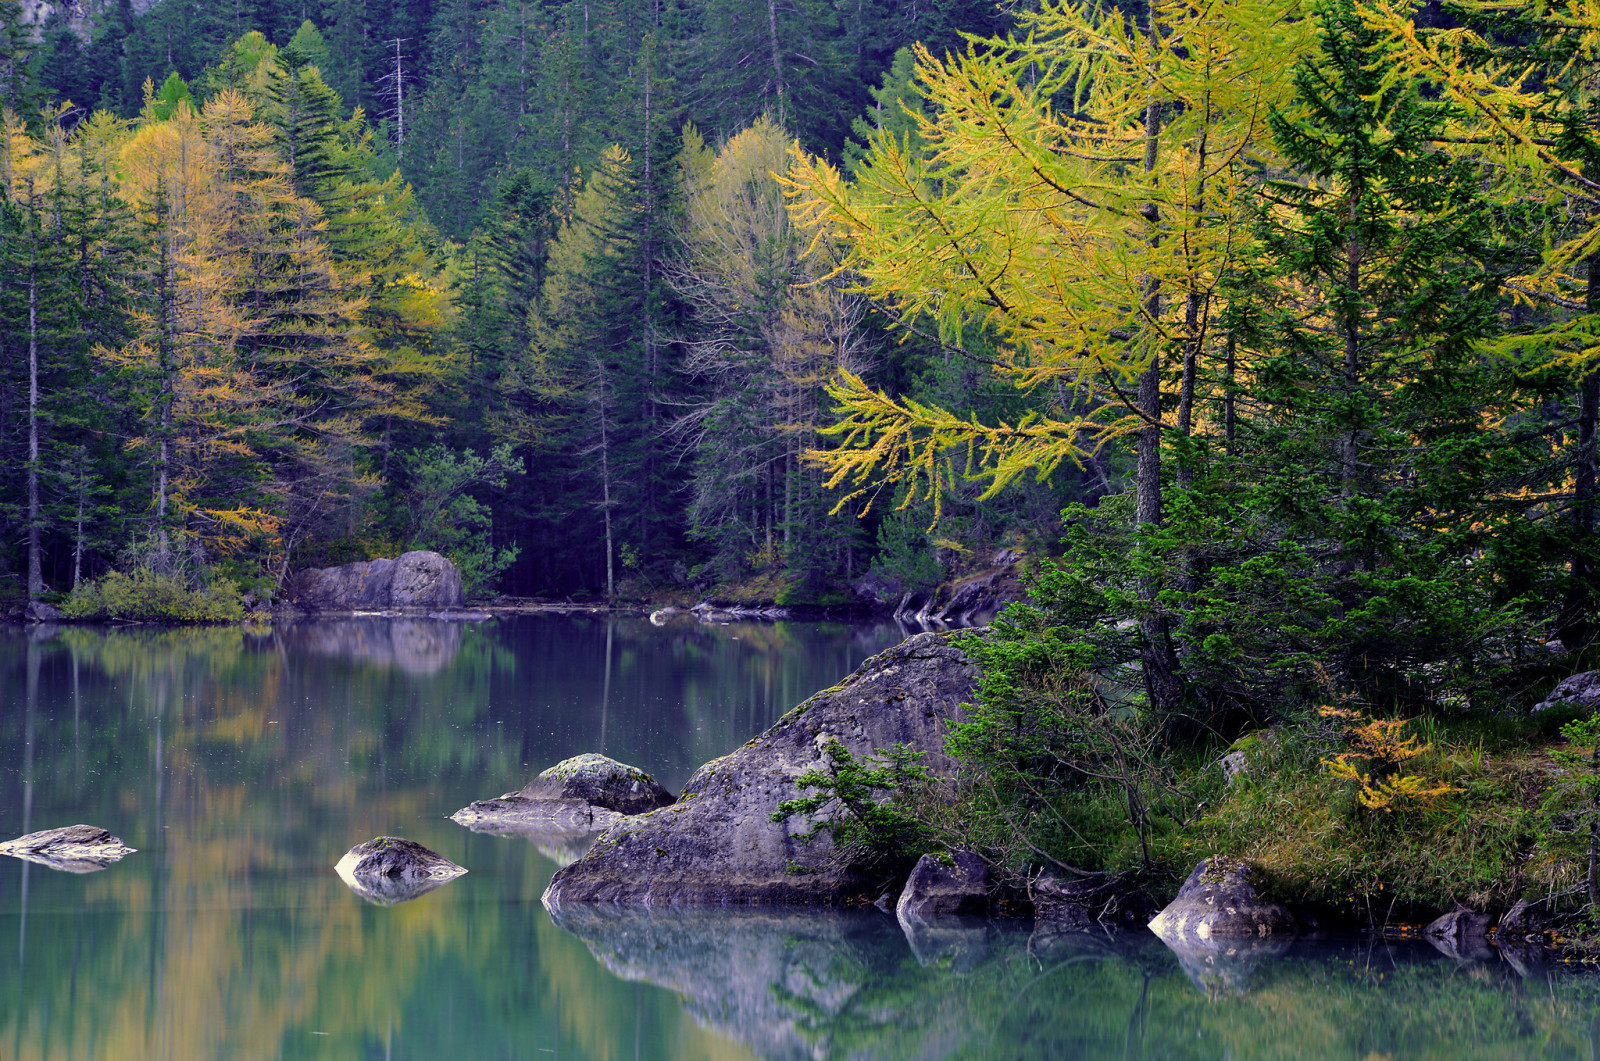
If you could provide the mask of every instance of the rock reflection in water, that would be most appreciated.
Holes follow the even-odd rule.
[[[405,673],[416,675],[433,675],[448,666],[461,649],[463,624],[433,619],[356,618],[297,623],[286,628],[282,636],[291,648],[327,656],[341,657],[378,666],[393,666]]]
[[[528,841],[542,854],[560,866],[569,865],[587,852],[604,828],[573,828],[539,827],[489,818],[468,818],[459,813],[451,818],[475,833],[508,838],[516,838]]]
[[[905,941],[896,921],[877,912],[753,910],[717,908],[628,909],[594,905],[572,905],[551,913],[555,924],[581,938],[604,967],[625,980],[656,985],[677,992],[698,1023],[747,1044],[758,1056],[775,1061],[836,1055],[830,1041],[836,1028],[892,1027],[901,1014],[875,1005],[862,1008],[857,997],[871,984],[892,981],[895,970],[909,958]]]

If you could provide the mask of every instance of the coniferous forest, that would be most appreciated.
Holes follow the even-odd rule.
[[[938,582],[924,511],[877,504],[865,519],[835,516],[824,470],[804,460],[830,415],[825,386],[841,366],[934,401],[985,392],[987,371],[933,342],[891,335],[888,317],[838,279],[789,218],[781,185],[793,142],[834,159],[859,151],[879,124],[904,124],[912,41],[957,50],[962,32],[995,33],[1008,24],[992,5],[974,0],[846,7],[816,3],[295,2],[130,4],[2,5],[6,131],[0,406],[0,568],[13,594],[62,593],[93,580],[154,571],[192,584],[220,579],[267,600],[290,570],[431,547],[453,558],[474,594],[641,597],[743,584],[766,599],[835,604],[876,561],[892,585]],[[1079,481],[979,504],[965,491],[959,529],[985,544],[1050,528]]]
[[[277,595],[291,571],[425,548],[452,558],[473,595],[848,605],[861,585],[890,602],[1012,553],[1024,553],[1028,596],[965,646],[984,671],[976,702],[948,745],[964,769],[959,805],[893,799],[928,781],[903,748],[859,763],[835,752],[794,813],[855,799],[839,837],[884,865],[958,842],[1017,872],[1165,874],[1201,851],[1251,858],[1317,902],[1444,908],[1540,899],[1600,917],[1600,527],[1600,16],[1591,4],[1363,0],[1128,0],[1126,4],[804,0],[232,0],[0,4],[0,583],[11,602],[57,600],[67,615],[231,619]],[[1579,685],[1531,710],[1563,677],[1586,673]]]
[[[1420,682],[1418,667],[1467,673],[1510,633],[1586,645],[1594,633],[1597,249],[1589,19],[1465,3],[1437,10],[1351,2],[1036,8],[964,0],[878,4],[663,0],[648,2],[102,2],[88,7],[4,4],[5,201],[0,219],[0,563],[13,596],[148,594],[164,578],[176,612],[206,613],[207,585],[268,600],[291,570],[429,547],[456,560],[472,593],[640,598],[719,591],[782,603],[840,603],[869,575],[885,597],[930,586],[1002,545],[1068,561],[1036,566],[1036,593],[1062,623],[1122,631],[1095,641],[1094,665],[1138,664],[1155,702],[1242,710],[1322,666],[1379,686]]]

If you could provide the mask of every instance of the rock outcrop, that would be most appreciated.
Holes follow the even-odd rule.
[[[1494,920],[1487,914],[1464,908],[1458,908],[1434,920],[1423,929],[1423,936],[1440,952],[1459,961],[1479,961],[1491,959],[1496,954],[1489,944],[1489,933]]]
[[[40,601],[30,601],[27,605],[24,613],[26,622],[37,624],[43,624],[59,622],[61,618],[61,613],[59,609],[48,603]]]
[[[544,771],[519,790],[493,799],[477,801],[452,814],[452,820],[473,830],[508,835],[540,833],[575,833],[601,830],[630,815],[638,815],[673,803],[673,795],[642,770],[598,754],[587,753],[567,759]]]
[[[568,903],[689,904],[835,903],[864,894],[869,884],[839,860],[826,832],[804,841],[810,822],[797,817],[780,824],[770,820],[781,801],[803,795],[796,782],[803,773],[827,766],[823,750],[830,741],[839,741],[858,759],[901,742],[924,752],[923,764],[936,776],[949,776],[955,767],[944,750],[946,727],[973,693],[978,671],[946,633],[920,634],[872,658],[837,686],[817,694],[737,751],[702,766],[689,781],[676,804],[613,824],[584,857],[557,872],[543,898],[552,911]]]
[[[1573,706],[1590,709],[1600,707],[1600,669],[1573,674],[1560,682],[1544,700],[1534,706],[1532,710],[1538,712],[1561,706]]]
[[[453,564],[440,554],[429,551],[411,551],[394,560],[378,559],[328,568],[303,570],[292,576],[286,588],[286,596],[297,605],[311,611],[378,610],[392,608],[457,608],[464,600],[460,575]]]
[[[103,870],[136,850],[105,829],[84,824],[33,832],[0,844],[0,853],[44,865],[60,871],[82,874]]]
[[[410,900],[432,891],[467,872],[464,868],[413,841],[385,836],[357,845],[349,850],[335,866],[335,871],[350,889],[362,898],[377,905],[387,906]]]
[[[1190,875],[1173,901],[1150,922],[1149,928],[1181,954],[1185,947],[1212,946],[1220,942],[1271,937],[1293,937],[1299,929],[1297,921],[1285,906],[1259,898],[1256,885],[1257,871],[1251,864],[1215,857],[1201,862]]]

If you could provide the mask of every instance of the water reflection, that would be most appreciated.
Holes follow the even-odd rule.
[[[0,632],[0,838],[79,821],[105,826],[141,852],[103,872],[79,877],[0,859],[0,934],[14,960],[0,961],[0,1058],[47,1058],[633,1058],[1278,1058],[1282,1057],[1591,1058],[1597,998],[1593,980],[1530,965],[1526,977],[1505,960],[1457,964],[1420,947],[1288,952],[1247,966],[1187,962],[1152,937],[1031,937],[1019,925],[971,923],[908,941],[892,919],[873,913],[566,911],[558,927],[537,902],[555,869],[583,839],[473,834],[443,816],[475,799],[518,788],[537,770],[579,752],[604,750],[678,788],[696,765],[732,748],[899,636],[893,627],[670,623],[656,628],[642,617],[503,620],[441,631],[427,644],[455,644],[438,669],[401,664],[395,636],[336,629],[63,630],[49,639]],[[352,895],[329,869],[354,842],[388,833],[412,838],[471,872],[420,901],[378,908]]]

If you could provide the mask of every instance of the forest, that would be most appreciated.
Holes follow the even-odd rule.
[[[1169,874],[1202,850],[1252,859],[1292,894],[1330,903],[1505,906],[1526,893],[1600,912],[1600,721],[1573,706],[1530,710],[1562,678],[1595,666],[1600,485],[1600,14],[1574,0],[1531,6],[1476,0],[1413,7],[1386,0],[1075,3],[517,0],[101,2],[82,8],[3,4],[4,202],[0,214],[0,579],[9,601],[56,601],[67,615],[231,619],[274,599],[290,571],[428,547],[455,560],[471,593],[617,601],[715,599],[826,606],[926,590],[1004,550],[1024,554],[1028,596],[966,645],[984,671],[976,703],[949,746],[965,768],[959,801],[921,801],[926,779],[906,757],[830,761],[804,806],[874,792],[838,836],[884,866],[939,844],[968,846],[1016,872]]]
[[[824,469],[806,460],[830,414],[825,385],[843,367],[932,402],[993,391],[997,409],[1018,399],[937,341],[893,334],[894,317],[830,273],[789,216],[780,182],[795,143],[834,159],[859,156],[879,125],[904,125],[914,40],[959,50],[962,32],[999,32],[1006,16],[972,0],[880,5],[536,2],[122,3],[0,6],[6,139],[0,282],[0,582],[11,600],[154,593],[126,579],[163,578],[172,615],[211,616],[220,589],[268,602],[290,571],[428,547],[455,560],[471,594],[650,600],[724,590],[786,603],[847,604],[852,581],[875,569],[890,588],[932,585],[945,576],[930,544],[931,509],[877,505],[863,518],[837,514]],[[938,535],[983,544],[1052,533],[1062,504],[1083,494],[1077,480],[982,503],[966,488]]]
[[[785,3],[273,3],[121,3],[90,11],[7,5],[0,337],[0,559],[15,597],[76,596],[82,612],[164,585],[172,611],[202,618],[224,593],[268,600],[291,569],[431,547],[457,561],[472,592],[634,598],[723,590],[786,603],[843,603],[863,575],[894,591],[927,587],[999,544],[1036,554],[1034,597],[1081,626],[1107,626],[1087,663],[1138,665],[1157,704],[1202,699],[1226,714],[1324,666],[1376,686],[1421,682],[1418,666],[1475,672],[1489,647],[1552,638],[1580,647],[1594,636],[1598,299],[1590,17],[1465,3],[1441,11],[1349,2],[1093,8]]]

